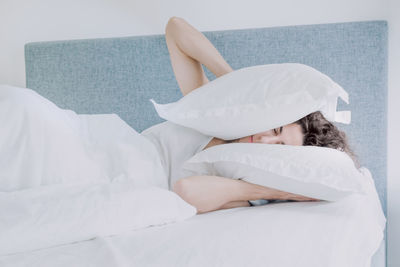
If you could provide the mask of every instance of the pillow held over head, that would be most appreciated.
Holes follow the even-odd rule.
[[[227,140],[244,137],[292,123],[311,113],[320,110],[328,120],[346,123],[350,122],[350,111],[336,112],[337,98],[340,97],[348,104],[348,94],[344,89],[324,74],[307,65],[295,63],[285,63],[283,64],[272,64],[252,66],[236,70],[220,77],[194,90],[176,102],[167,104],[159,104],[151,99],[159,116],[174,123],[197,130],[203,134]]]

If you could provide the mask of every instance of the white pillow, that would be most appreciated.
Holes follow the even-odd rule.
[[[107,236],[121,234],[131,231],[155,225],[161,225],[184,220],[196,214],[196,208],[186,202],[175,193],[171,191],[157,187],[140,187],[130,181],[123,182],[109,182],[93,184],[64,184],[44,186],[11,192],[0,192],[0,209],[4,217],[0,221],[0,255],[23,252],[86,240],[101,236]]]
[[[183,168],[201,175],[215,175],[230,178],[242,179],[248,182],[288,192],[322,200],[335,201],[354,193],[364,193],[365,182],[362,174],[355,166],[351,158],[344,152],[330,148],[311,146],[296,146],[268,144],[234,143],[214,146],[197,154],[183,164]]]
[[[346,123],[350,122],[350,111],[336,112],[337,98],[341,97],[348,104],[348,95],[346,91],[324,74],[309,66],[295,63],[286,63],[284,64],[271,64],[248,67],[233,71],[214,80],[194,90],[176,102],[167,104],[158,104],[151,99],[159,116],[180,125],[194,129],[206,135],[212,136],[227,140],[240,138],[292,123],[313,112],[320,110],[328,120]]]

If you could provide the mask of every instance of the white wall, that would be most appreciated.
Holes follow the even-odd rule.
[[[388,255],[388,266],[400,266],[400,255],[396,250],[400,245],[400,228],[395,226],[400,224],[400,166],[398,162],[400,147],[400,122],[399,117],[400,107],[397,103],[400,99],[400,5],[398,0],[305,0],[301,1],[293,0],[272,1],[208,0],[199,1],[159,0],[85,0],[0,0],[0,82],[23,87],[25,82],[23,45],[28,42],[37,41],[126,36],[154,34],[162,34],[168,18],[172,16],[182,16],[201,31],[309,24],[370,20],[389,20],[389,103],[388,166],[389,170],[388,185],[388,238],[389,242]]]

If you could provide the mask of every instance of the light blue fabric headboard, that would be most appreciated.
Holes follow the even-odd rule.
[[[386,212],[386,174],[387,88],[387,23],[383,21],[360,22],[235,30],[203,32],[216,47],[233,69],[260,64],[291,62],[297,62],[310,65],[328,75],[346,89],[350,96],[350,107],[340,102],[339,109],[352,109],[352,122],[349,126],[337,125],[347,132],[350,140],[363,165],[368,167],[372,172],[385,214]],[[162,121],[156,114],[148,99],[153,98],[160,104],[178,100],[181,96],[170,63],[164,35],[151,35],[131,37],[30,43],[25,45],[26,71],[26,79],[27,87],[33,89],[62,108],[71,109],[79,113],[116,113],[136,130],[140,132],[146,128]],[[205,70],[210,80],[216,78],[209,71]]]

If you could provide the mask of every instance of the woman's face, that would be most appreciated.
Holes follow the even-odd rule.
[[[238,143],[257,143],[272,144],[295,145],[299,146],[303,145],[303,135],[302,130],[300,125],[296,123],[292,123],[276,129],[270,130],[263,132],[250,136],[244,137],[239,139]]]

